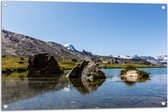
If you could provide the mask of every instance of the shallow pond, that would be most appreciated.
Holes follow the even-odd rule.
[[[105,80],[100,80],[92,82],[88,82],[80,80],[68,80],[65,76],[66,72],[65,74],[58,77],[50,78],[32,79],[28,79],[24,76],[16,79],[6,78],[10,76],[3,77],[2,82],[2,106],[3,110],[30,110],[39,109],[37,110],[46,109],[75,109],[98,108],[118,108],[141,107],[164,107],[167,105],[162,105],[162,102],[167,102],[167,68],[142,68],[140,69],[151,73],[150,80],[145,81],[137,83],[127,83],[122,81],[118,76],[121,69],[103,69],[106,75],[107,79]]]

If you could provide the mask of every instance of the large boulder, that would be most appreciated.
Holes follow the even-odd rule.
[[[96,79],[106,79],[106,77],[104,73],[99,69],[98,70],[98,65],[94,62],[85,61],[85,60],[83,61],[79,64],[74,67],[67,75],[66,77],[71,78],[81,78],[83,79],[92,81]]]
[[[66,76],[66,77],[71,78],[71,77],[74,78],[81,78],[82,77],[82,73],[84,69],[88,64],[89,62],[84,60],[79,64],[78,64],[75,66],[73,68]]]
[[[106,77],[104,73],[99,69],[98,68],[99,65],[94,62],[89,62],[88,64],[84,69],[82,73],[82,78],[84,78],[84,79],[92,81],[96,79],[106,79]]]
[[[28,64],[29,62],[28,71],[28,76],[33,77],[38,76],[42,77],[42,76],[46,77],[44,76],[55,76],[52,74],[58,74],[63,73],[63,71],[58,64],[55,58],[53,57],[55,56],[51,56],[47,53],[40,53],[42,54],[38,54],[33,57],[34,58],[29,58]]]

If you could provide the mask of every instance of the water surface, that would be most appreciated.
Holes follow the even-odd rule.
[[[161,103],[163,102],[167,102],[167,68],[142,68],[140,69],[151,73],[150,79],[143,82],[135,83],[128,83],[124,82],[120,79],[118,75],[121,69],[103,69],[106,75],[107,79],[105,80],[99,80],[92,82],[85,81],[79,80],[70,80],[65,77],[66,72],[63,76],[63,74],[57,77],[49,78],[33,79],[29,79],[25,77],[21,77],[18,79],[2,79],[2,107],[7,104],[7,108],[3,108],[3,110],[32,110],[39,109],[37,110],[46,109],[75,109],[98,108],[119,108],[142,107],[165,107],[166,105],[163,106]]]

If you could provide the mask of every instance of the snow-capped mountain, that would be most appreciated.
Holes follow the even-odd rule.
[[[74,51],[78,51],[76,49],[72,44],[69,43],[62,45],[67,48],[69,50]]]
[[[114,56],[110,55],[110,56],[118,58],[129,59],[142,59],[147,61],[153,64],[158,65],[167,66],[167,58],[168,60],[167,55],[163,55],[156,57],[149,56],[145,56],[133,55],[135,56],[122,55]]]
[[[157,59],[157,60],[161,62],[167,62],[167,58],[168,60],[167,55],[162,55],[155,58]]]
[[[135,55],[131,57],[133,58],[131,59],[141,59],[141,56],[137,55]]]
[[[153,57],[151,56],[140,56],[140,59],[142,59],[146,60],[151,63],[153,64],[160,65],[162,64],[160,63],[159,62],[159,61]]]
[[[132,59],[132,56],[124,55],[119,55],[118,58],[131,59]]]
[[[159,61],[158,62],[165,66],[167,66],[167,58],[168,60],[167,55],[162,55],[155,58]]]
[[[162,55],[157,57],[147,56],[140,56],[141,59],[144,59],[154,64],[163,65],[165,65],[166,67],[167,63],[167,55]]]

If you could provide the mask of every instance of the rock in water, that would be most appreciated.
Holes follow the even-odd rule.
[[[137,82],[138,80],[138,76],[139,78],[137,71],[135,70],[130,70],[125,73],[127,74],[122,75],[122,78],[127,82]]]
[[[53,74],[58,74],[63,73],[63,71],[59,66],[55,58],[53,57],[55,56],[49,56],[49,54],[47,53],[43,53],[35,55],[32,59],[30,57],[28,63],[29,63],[28,70],[28,77],[32,77],[41,76],[39,77],[53,76]]]
[[[134,67],[132,66],[128,66],[130,67],[127,67],[123,70],[121,70],[120,75],[122,80],[124,80],[126,82],[143,82],[147,80],[149,80],[149,75],[150,73],[140,70],[138,70]]]
[[[98,68],[98,64],[97,64],[94,62],[90,62],[84,69],[83,71],[82,78],[88,80],[92,81],[96,79],[106,79],[106,77],[104,73],[99,69]]]
[[[82,64],[78,64],[75,66],[73,68],[66,76],[66,77],[71,78],[71,77],[76,78],[81,78],[82,74],[82,73],[84,69],[88,64],[89,62],[84,60],[80,63]]]
[[[95,79],[105,79],[106,77],[104,73],[100,70],[98,69],[98,65],[94,62],[90,62],[85,60],[83,61],[82,62],[82,63],[77,65],[68,73],[66,77],[71,78],[81,78],[87,80],[93,81]]]

